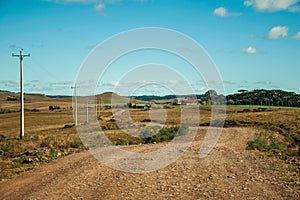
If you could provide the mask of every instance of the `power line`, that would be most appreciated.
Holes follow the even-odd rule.
[[[21,106],[20,114],[20,139],[23,139],[24,135],[24,91],[23,74],[23,58],[25,57],[29,57],[30,55],[31,54],[27,54],[23,55],[23,49],[21,49],[19,54],[12,54],[13,57],[19,57],[20,59],[20,96],[21,94],[20,103],[20,108]]]

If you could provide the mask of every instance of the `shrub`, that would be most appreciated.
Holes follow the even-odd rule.
[[[127,145],[126,141],[122,139],[117,139],[116,144],[117,145]]]
[[[24,111],[27,112],[39,112],[39,109],[34,108],[32,109],[25,108]]]
[[[0,142],[4,142],[6,139],[7,138],[3,135],[0,135]]]
[[[54,148],[51,148],[50,151],[50,155],[51,157],[55,157],[56,156],[56,152]]]
[[[153,140],[153,138],[152,138],[154,134],[153,133],[152,131],[148,129],[144,129],[140,134],[141,139],[142,137],[143,143],[151,143]]]
[[[66,124],[64,127],[64,129],[69,128],[71,128],[76,125],[74,124]]]
[[[50,135],[48,136],[42,140],[41,144],[39,145],[43,148],[44,147],[50,148],[51,146],[51,141],[54,140],[54,136]]]
[[[39,140],[39,137],[40,136],[36,135],[30,138],[32,139],[30,140],[37,141]]]
[[[3,114],[16,112],[18,111],[13,110],[0,108],[0,114]]]
[[[188,131],[188,126],[182,125],[184,126],[180,126],[179,130],[177,131],[177,135],[180,136],[181,135],[185,135]]]
[[[54,139],[54,136],[52,135],[50,135],[46,137],[45,140],[50,141]]]
[[[153,131],[147,129],[142,131],[140,135],[143,143],[149,143],[160,142],[169,141],[175,138],[176,134],[179,136],[187,133],[188,128],[187,126],[183,126],[179,127],[180,126],[173,126],[175,127],[164,128],[160,130],[157,134],[154,134]]]
[[[249,141],[248,140],[246,149],[249,150],[254,150],[256,149],[260,151],[267,151],[268,149],[268,143],[266,139],[264,138],[258,138],[252,141]]]
[[[276,140],[274,140],[270,143],[269,147],[270,145],[270,149],[276,149],[281,150],[286,148],[286,145],[283,143]]]
[[[10,152],[14,151],[14,145],[11,141],[7,141],[5,144],[1,144],[0,149],[1,151],[6,152]]]
[[[44,139],[41,143],[40,145],[42,148],[46,147],[50,147],[51,146],[49,141],[48,141]]]
[[[277,140],[272,137],[272,133],[271,135],[267,133],[263,132],[264,133],[260,133],[259,135],[256,139],[247,142],[247,146],[246,149],[249,150],[254,150],[256,149],[260,151],[278,150],[282,150],[286,149],[286,145],[284,143]]]
[[[70,143],[70,147],[73,148],[78,148],[83,145],[81,141],[82,140],[76,139],[75,139]]]

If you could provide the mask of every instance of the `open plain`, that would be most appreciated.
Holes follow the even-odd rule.
[[[184,199],[300,199],[300,181],[299,140],[300,130],[299,119],[300,109],[275,108],[259,109],[253,106],[231,106],[227,107],[225,124],[220,137],[216,145],[207,157],[199,159],[199,151],[210,122],[210,106],[199,106],[200,116],[197,134],[191,145],[177,160],[166,167],[153,172],[143,173],[128,173],[112,169],[95,159],[83,145],[76,131],[72,115],[72,98],[60,99],[34,95],[25,96],[26,100],[25,127],[25,136],[24,140],[19,140],[19,120],[18,103],[8,101],[2,96],[9,95],[2,93],[0,99],[3,112],[0,116],[0,139],[1,151],[0,170],[1,174],[0,191],[0,199]],[[124,134],[118,127],[118,118],[113,117],[111,108],[107,107],[100,110],[99,123],[107,137],[115,144],[122,149],[139,153],[154,151],[166,145],[168,141],[158,139],[150,142],[142,139]],[[159,109],[165,109],[166,115],[165,130],[180,125],[180,106],[169,106]],[[148,109],[129,109],[132,120],[140,127],[146,126],[151,120]],[[59,105],[61,109],[53,111],[48,110],[50,105]]]

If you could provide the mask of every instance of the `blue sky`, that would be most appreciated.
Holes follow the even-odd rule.
[[[0,90],[19,91],[19,62],[17,58],[10,55],[17,52],[23,47],[25,53],[30,53],[31,57],[24,59],[25,92],[34,93],[69,95],[73,93],[72,86],[81,65],[94,47],[108,38],[118,33],[132,29],[146,27],[161,27],[178,31],[192,38],[206,50],[216,65],[223,80],[226,94],[235,92],[239,89],[246,89],[250,90],[259,88],[272,89],[281,89],[300,93],[300,0],[138,0],[14,0],[1,0],[0,5]],[[112,76],[113,70],[119,71],[116,65],[107,76],[101,80],[97,92],[102,92],[112,90],[114,86],[118,84],[120,77]],[[196,93],[204,93],[207,88],[200,77],[198,81],[193,77],[187,77],[194,81],[193,86]],[[142,88],[137,94],[162,94],[167,92],[163,90],[157,91],[149,85],[143,92]],[[130,65],[129,59],[122,59],[126,63],[122,63],[118,65]],[[143,60],[143,54],[137,54],[135,59]],[[182,65],[185,71],[190,71],[189,66]],[[168,77],[170,83],[177,84],[172,78]],[[144,80],[135,80],[136,85]],[[161,55],[157,57],[157,62],[161,61]]]

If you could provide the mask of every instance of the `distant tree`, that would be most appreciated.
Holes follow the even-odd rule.
[[[238,90],[239,93],[243,93],[248,92],[248,90],[242,89]]]
[[[218,95],[216,91],[214,90],[209,90],[205,93],[205,97],[207,104],[216,104],[217,100],[218,99],[216,99]]]
[[[211,97],[209,98],[216,97],[218,95],[216,91],[214,90],[208,90],[205,94],[206,97]]]
[[[238,105],[242,104],[243,105],[257,105],[278,106],[300,106],[299,104],[300,100],[300,94],[297,94],[293,92],[289,92],[281,90],[275,90],[255,89],[257,90],[249,91],[239,90],[239,93],[233,94],[227,96],[227,104],[233,105],[232,104]]]

